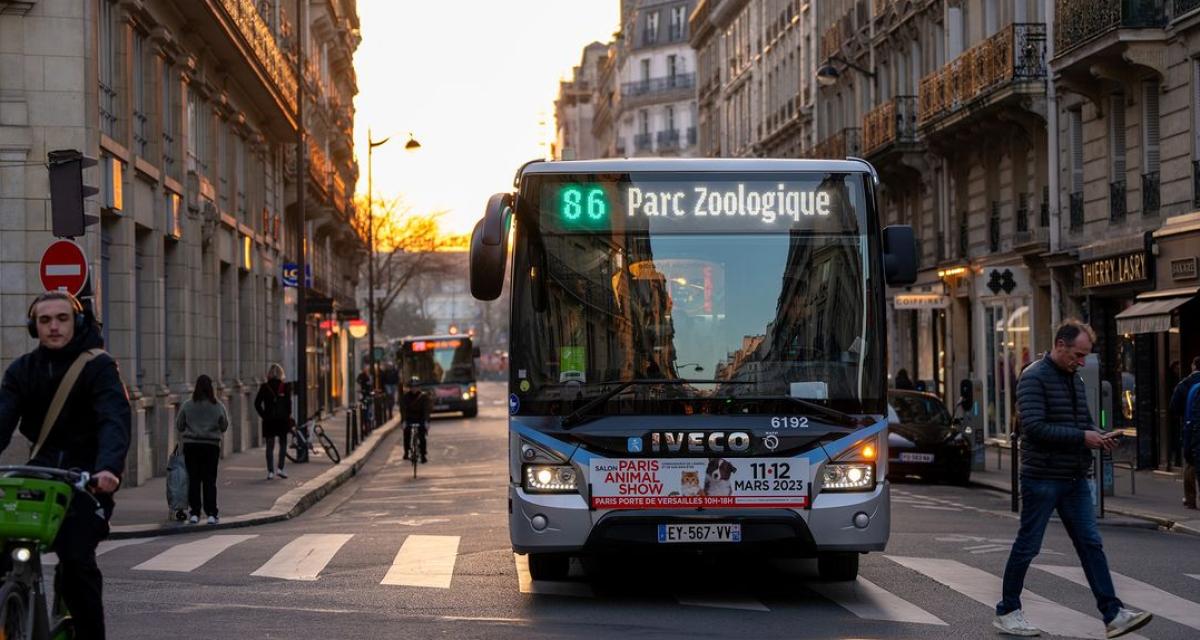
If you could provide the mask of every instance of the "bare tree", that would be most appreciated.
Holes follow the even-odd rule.
[[[390,200],[377,199],[374,204],[375,210],[374,224],[376,254],[375,259],[375,285],[374,314],[377,327],[385,327],[388,311],[409,285],[423,274],[434,274],[445,272],[450,268],[447,261],[442,258],[444,252],[466,248],[468,240],[467,236],[444,234],[440,226],[440,218],[446,213],[441,211],[424,214],[416,214],[398,198]],[[366,197],[359,196],[353,226],[366,245],[369,232]],[[364,282],[369,263],[364,261]]]

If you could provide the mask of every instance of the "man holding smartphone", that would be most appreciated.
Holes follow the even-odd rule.
[[[1106,637],[1114,638],[1140,628],[1149,622],[1153,615],[1125,608],[1117,597],[1093,511],[1091,486],[1088,480],[1093,468],[1093,449],[1111,451],[1119,444],[1116,435],[1098,432],[1088,409],[1083,379],[1077,373],[1092,350],[1095,337],[1090,327],[1072,319],[1057,328],[1053,350],[1020,374],[1016,395],[1021,424],[1021,524],[1004,572],[1002,599],[997,605],[994,626],[1008,635],[1037,636],[1041,632],[1024,618],[1020,597],[1028,567],[1040,550],[1044,533],[1052,515],[1057,512],[1073,543],[1106,626]]]

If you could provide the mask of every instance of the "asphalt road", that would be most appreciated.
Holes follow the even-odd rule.
[[[893,485],[893,529],[886,553],[864,556],[858,583],[828,584],[817,581],[814,562],[763,558],[610,558],[586,577],[576,565],[570,582],[531,583],[509,548],[506,517],[506,406],[501,385],[483,384],[478,419],[436,419],[430,435],[430,460],[415,481],[393,434],[359,476],[292,522],[208,534],[201,525],[191,534],[105,544],[101,549],[110,637],[135,639],[236,638],[649,638],[809,637],[814,638],[993,638],[992,605],[1016,524],[1006,496],[986,490],[905,482]],[[1200,638],[1200,539],[1131,526],[1104,526],[1103,533],[1119,593],[1128,604],[1158,613],[1142,637],[1167,639]],[[1025,607],[1031,621],[1068,637],[1103,637],[1102,625],[1081,575],[1070,543],[1060,525],[1053,523],[1027,583]]]

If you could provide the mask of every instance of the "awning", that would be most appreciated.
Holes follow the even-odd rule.
[[[1125,334],[1156,333],[1168,331],[1171,327],[1171,317],[1174,310],[1194,299],[1193,296],[1174,297],[1148,300],[1138,302],[1116,316],[1118,333]]]

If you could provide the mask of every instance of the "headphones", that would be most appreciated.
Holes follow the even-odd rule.
[[[59,291],[47,291],[37,296],[30,305],[27,312],[27,327],[29,334],[32,338],[38,338],[36,319],[34,315],[35,307],[42,302],[50,300],[65,300],[69,302],[73,310],[74,326],[74,334],[79,334],[84,328],[85,323],[84,310],[81,302],[71,294]]]

